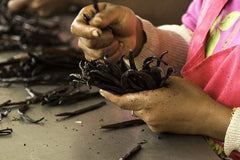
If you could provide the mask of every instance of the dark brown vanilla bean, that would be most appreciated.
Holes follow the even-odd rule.
[[[137,152],[141,150],[142,148],[140,144],[137,145],[137,146],[132,149],[131,150],[131,151],[119,159],[120,160],[129,160],[130,157],[134,156]]]
[[[97,12],[99,12],[98,1],[97,0],[93,0],[94,8],[96,11]]]
[[[19,108],[18,112],[21,118],[26,121],[33,123],[38,123],[44,119],[44,117],[39,118],[41,119],[34,120],[27,115],[26,114],[25,112],[29,109],[29,106],[28,105],[24,105],[20,108]]]
[[[89,107],[82,108],[78,110],[70,112],[66,112],[57,114],[54,116],[65,116],[69,117],[78,115],[89,111],[97,109],[107,104],[105,103],[107,102],[103,101],[101,102],[93,105],[87,106]]]
[[[89,24],[90,19],[87,15],[83,13],[83,15],[82,13],[83,17],[87,24]]]
[[[134,120],[130,120],[117,123],[109,124],[105,125],[101,125],[101,127],[99,128],[104,129],[118,129],[122,128],[131,127],[133,126],[145,124],[145,122],[143,120],[139,119],[132,119]]]
[[[8,128],[0,130],[0,136],[4,136],[9,135],[13,132],[12,128]]]
[[[0,108],[5,106],[11,103],[11,100],[7,100],[7,101],[2,103],[1,105],[0,103]]]

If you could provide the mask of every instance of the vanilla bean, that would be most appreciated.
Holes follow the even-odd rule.
[[[132,127],[133,126],[145,124],[145,122],[143,120],[139,119],[132,119],[134,120],[129,120],[117,123],[109,124],[105,125],[101,125],[101,127],[99,128],[104,129],[119,129],[128,127]]]
[[[11,111],[11,109],[6,109],[6,111],[0,114],[0,120],[1,122],[2,118],[9,116],[8,115]]]
[[[83,17],[87,24],[89,24],[90,19],[91,18],[87,17],[87,15],[83,13]]]
[[[12,128],[8,128],[0,130],[0,136],[4,136],[9,135],[13,132]]]
[[[11,100],[7,100],[7,101],[1,104],[0,103],[0,107],[3,107],[11,103]]]
[[[32,123],[38,123],[44,119],[44,117],[39,118],[41,119],[35,120],[34,120],[24,113],[29,109],[29,106],[28,105],[24,105],[20,108],[19,108],[18,112],[20,116],[23,120],[28,121]]]
[[[98,14],[99,11],[98,2],[97,0],[93,0],[94,8]]]
[[[14,102],[4,103],[6,104],[1,104],[0,108],[1,107],[12,106],[18,105],[22,105],[27,104],[29,100],[25,100],[25,101]]]
[[[82,108],[78,110],[70,112],[65,112],[54,115],[56,116],[65,116],[69,117],[78,115],[89,111],[97,109],[105,105],[107,103],[104,101],[101,102],[93,105],[87,106],[89,107]]]
[[[137,145],[137,146],[132,149],[131,150],[131,151],[119,159],[120,160],[129,160],[130,157],[134,156],[137,152],[141,150],[141,148],[142,148],[140,144]]]

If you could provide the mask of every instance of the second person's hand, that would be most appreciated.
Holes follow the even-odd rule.
[[[108,55],[109,59],[116,62],[123,55],[128,55],[129,49],[133,49],[135,57],[139,53],[145,40],[144,33],[140,22],[133,11],[128,8],[123,6],[115,5],[108,3],[98,3],[99,12],[96,11],[93,5],[89,5],[81,10],[78,15],[73,22],[71,28],[72,33],[79,37],[78,47],[82,49],[85,54],[85,57],[89,60],[101,58],[106,55]]]
[[[53,14],[61,12],[67,9],[72,3],[72,1],[70,0],[9,0],[8,4],[8,8],[13,12],[17,12],[24,9],[26,12],[31,13],[36,13],[40,16],[44,16],[43,17],[54,15]]]

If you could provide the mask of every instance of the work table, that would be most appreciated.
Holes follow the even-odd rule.
[[[100,129],[101,124],[108,124],[133,119],[130,112],[122,110],[115,105],[101,97],[96,97],[69,105],[57,106],[56,107],[38,104],[30,105],[30,110],[26,113],[32,118],[37,119],[44,115],[44,120],[38,124],[33,124],[19,120],[19,115],[16,108],[10,114],[0,122],[1,126],[0,129],[9,128],[13,128],[13,133],[8,136],[4,136],[0,137],[1,141],[0,159],[7,160],[40,160],[47,159],[70,160],[117,160],[124,155],[139,143],[146,142],[145,144],[142,144],[142,149],[131,160],[157,160],[161,159],[168,160],[215,160],[219,159],[207,144],[201,136],[180,135],[168,134],[159,134],[151,132],[147,125],[142,125],[126,128],[114,130],[108,130]],[[13,101],[20,101],[25,99],[28,95],[22,84],[13,84],[12,86],[0,89],[0,104],[9,99]],[[95,110],[71,118],[63,121],[57,121],[55,114],[62,112],[71,111],[105,100],[107,105]],[[39,86],[32,88],[41,91],[48,90],[52,86]]]
[[[110,130],[100,129],[100,125],[115,123],[137,118],[131,115],[130,111],[121,110],[119,107],[101,97],[95,97],[70,105],[52,106],[37,104],[31,104],[27,114],[35,120],[43,116],[44,120],[37,124],[33,124],[21,120],[17,109],[13,109],[7,117],[3,118],[0,124],[0,129],[13,128],[13,134],[6,136],[0,136],[0,142],[1,146],[0,153],[0,160],[87,160],[117,160],[123,156],[139,143],[143,143],[142,148],[131,160],[217,160],[219,159],[207,144],[202,136],[179,135],[163,133],[165,134],[152,133],[146,124],[122,129]],[[13,102],[25,100],[28,95],[23,84],[12,84],[10,87],[0,87],[0,104],[8,100],[12,100]],[[85,106],[95,104],[101,101],[106,101],[108,104],[100,108],[71,118],[61,121],[57,121],[56,113],[73,111]],[[37,86],[32,88],[39,92],[44,92],[49,90],[54,86]],[[0,53],[0,62],[13,54],[12,53]],[[69,24],[73,19],[67,19]],[[70,29],[68,24],[66,30]]]

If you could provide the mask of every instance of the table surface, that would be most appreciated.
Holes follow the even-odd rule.
[[[219,159],[207,144],[201,136],[180,135],[168,134],[158,134],[151,132],[147,126],[143,125],[115,130],[104,130],[99,128],[103,124],[108,124],[133,119],[129,111],[125,111],[108,101],[106,105],[96,110],[73,117],[63,121],[57,121],[55,114],[67,111],[71,111],[105,100],[101,97],[94,97],[94,98],[82,101],[72,105],[54,106],[56,107],[38,104],[30,105],[30,110],[26,113],[35,120],[44,115],[45,119],[40,124],[33,124],[18,120],[13,120],[20,117],[17,110],[13,110],[9,115],[0,122],[0,130],[8,127],[13,129],[12,135],[0,137],[0,142],[1,146],[0,153],[0,160],[42,160],[46,159],[69,160],[117,160],[125,154],[139,143],[144,141],[148,143],[142,144],[142,149],[131,160],[157,160],[161,159],[168,160],[217,160]],[[7,100],[18,101],[25,100],[28,95],[22,84],[14,84],[6,88],[0,88],[0,104]],[[51,89],[51,86],[37,86],[32,89],[44,92]],[[12,55],[7,53],[0,53],[0,61],[1,61]]]

